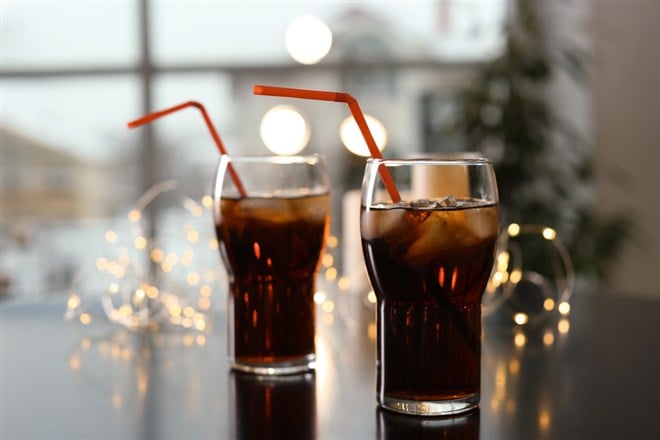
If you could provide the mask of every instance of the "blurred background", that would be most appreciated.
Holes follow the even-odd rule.
[[[0,110],[1,171],[0,290],[3,299],[64,293],[79,269],[115,247],[116,234],[142,194],[156,183],[174,179],[180,192],[204,203],[211,190],[218,154],[199,113],[189,109],[129,132],[125,123],[148,112],[194,99],[204,104],[231,154],[266,154],[323,153],[328,157],[333,187],[333,236],[347,252],[335,251],[335,265],[340,274],[346,274],[355,248],[346,210],[360,184],[365,159],[346,119],[351,115],[345,105],[253,96],[253,84],[345,91],[357,98],[363,111],[374,118],[384,157],[478,150],[495,162],[503,208],[503,223],[538,224],[554,228],[569,249],[582,289],[660,297],[655,277],[660,256],[659,204],[660,74],[660,1],[576,1],[482,0],[298,2],[106,1],[49,2],[4,0],[0,5],[1,83]],[[203,249],[213,264],[221,262],[213,246]],[[212,241],[212,218],[201,231]]]

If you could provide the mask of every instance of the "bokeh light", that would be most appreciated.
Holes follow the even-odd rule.
[[[276,154],[283,155],[291,155],[296,154],[303,150],[309,141],[310,133],[309,127],[305,119],[302,115],[295,107],[284,105],[280,105],[272,108],[263,116],[260,127],[260,133],[262,140],[268,149]]]
[[[309,65],[318,63],[328,54],[332,45],[332,33],[328,26],[319,18],[315,16],[300,16],[291,22],[286,31],[285,42],[287,50],[291,57],[299,63]]]
[[[352,116],[348,116],[340,125],[340,138],[345,147],[351,152],[359,156],[366,157],[370,156],[369,150],[362,134],[357,124]],[[379,150],[383,151],[387,142],[387,132],[383,124],[376,118],[370,115],[364,115],[370,131]]]

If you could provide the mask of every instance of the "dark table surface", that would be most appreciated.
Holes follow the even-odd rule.
[[[316,373],[282,380],[261,380],[228,372],[226,359],[225,318],[221,309],[214,314],[211,329],[204,333],[177,329],[134,333],[120,327],[86,327],[63,320],[65,298],[33,302],[4,301],[1,305],[1,376],[0,439],[203,439],[244,438],[272,438],[365,439],[377,438],[538,439],[660,439],[660,301],[623,296],[575,293],[569,320],[561,323],[553,319],[521,328],[486,320],[482,353],[482,400],[480,410],[464,416],[435,419],[401,416],[377,410],[375,403],[374,328],[367,305],[338,308],[332,316],[320,315],[317,348],[319,361]]]

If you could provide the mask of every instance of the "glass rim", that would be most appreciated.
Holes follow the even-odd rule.
[[[367,158],[367,164],[381,164],[387,166],[420,165],[492,165],[492,160],[485,157],[480,157],[469,155],[463,155],[459,154],[443,154],[435,156],[424,156],[404,158]]]
[[[229,155],[221,155],[220,161],[238,162],[245,163],[261,163],[284,164],[307,164],[324,163],[326,160],[326,156],[321,153],[314,153],[312,154],[281,155],[271,154],[261,155],[257,154],[237,155],[233,154]]]

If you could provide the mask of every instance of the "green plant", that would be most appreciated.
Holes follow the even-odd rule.
[[[451,129],[460,131],[467,143],[494,159],[502,205],[502,218],[505,223],[543,224],[555,228],[569,251],[578,274],[604,281],[609,266],[620,251],[632,225],[625,216],[617,214],[605,216],[596,212],[589,186],[592,176],[592,162],[587,142],[570,125],[555,114],[548,98],[548,86],[561,68],[575,81],[584,81],[586,77],[585,56],[577,47],[557,48],[550,44],[539,11],[539,3],[532,0],[516,0],[513,18],[506,30],[506,42],[501,55],[481,67],[473,83],[458,94],[459,111]],[[528,260],[543,259],[532,254],[526,256]]]

